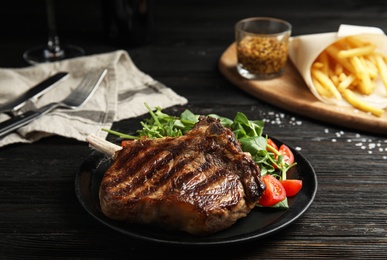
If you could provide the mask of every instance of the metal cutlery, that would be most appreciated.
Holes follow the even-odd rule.
[[[66,72],[60,72],[44,80],[33,87],[15,99],[8,102],[0,106],[0,113],[9,112],[16,116],[18,110],[24,106],[29,100],[36,100],[45,93],[56,86],[59,81],[64,79],[69,74]]]
[[[38,109],[29,111],[0,123],[0,138],[15,130],[27,124],[33,120],[59,107],[67,108],[71,109],[75,109],[81,106],[86,103],[96,90],[99,85],[106,74],[108,69],[100,69],[89,72],[82,80],[79,84],[68,97],[61,101],[48,104]]]

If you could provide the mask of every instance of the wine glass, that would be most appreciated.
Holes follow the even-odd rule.
[[[57,34],[55,15],[54,5],[53,0],[46,0],[47,17],[48,31],[48,40],[47,45],[37,46],[30,49],[24,52],[23,57],[25,61],[32,65],[41,63],[57,61],[65,59],[74,57],[83,56],[85,52],[82,48],[74,45],[66,44],[67,45],[60,44],[59,38]]]

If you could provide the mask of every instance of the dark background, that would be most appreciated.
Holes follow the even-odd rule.
[[[288,20],[293,26],[292,35],[335,31],[339,26],[338,22],[350,24],[357,24],[380,27],[384,30],[387,3],[381,0],[377,1],[354,0],[322,1],[310,1],[306,3],[302,1],[289,1],[279,0],[272,4],[268,1],[259,1],[249,0],[219,1],[190,0],[184,1],[172,0],[158,1],[151,1],[152,5],[151,11],[154,17],[154,37],[148,48],[152,50],[157,47],[185,48],[189,47],[201,49],[226,47],[225,43],[233,41],[233,26],[240,19],[256,16],[270,16]],[[39,0],[32,1],[24,0],[16,0],[3,3],[0,12],[0,30],[3,48],[0,53],[2,57],[0,67],[17,67],[26,66],[21,57],[22,53],[29,47],[45,43],[47,38],[47,31],[45,1]],[[115,44],[108,41],[104,27],[104,17],[107,11],[106,7],[115,1],[100,1],[85,0],[81,1],[70,0],[66,1],[54,1],[56,10],[58,32],[62,43],[70,43],[82,46],[86,49],[86,53],[90,54],[112,50],[118,47],[128,49],[128,46]],[[12,44],[12,48],[7,48],[7,44]],[[129,50],[135,54],[135,49],[131,48]],[[241,6],[249,6],[249,8],[241,8]],[[185,27],[186,31],[180,30]]]

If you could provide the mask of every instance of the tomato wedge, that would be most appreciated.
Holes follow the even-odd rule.
[[[288,179],[286,180],[282,180],[281,182],[286,192],[286,196],[290,197],[295,195],[301,190],[302,186],[302,180],[294,179]]]
[[[267,141],[267,145],[269,145],[275,149],[277,151],[278,151],[278,147],[274,142],[272,139],[268,138]],[[278,156],[275,152],[274,154],[274,158],[277,159]],[[272,152],[274,151],[270,151],[270,150],[267,146],[266,150]],[[277,167],[274,163],[273,166],[273,167],[277,169]]]
[[[271,146],[276,150],[282,155],[283,155],[283,162],[288,163],[286,164],[290,165],[294,163],[294,155],[290,148],[284,144],[282,144],[278,149],[278,147],[274,142],[272,139],[268,138],[267,140],[267,144]],[[276,155],[275,153],[274,158],[277,159],[277,154]],[[278,168],[274,165],[273,164],[274,168]]]
[[[267,144],[273,147],[274,149],[278,151],[278,146],[271,140],[273,139],[268,138],[267,140]]]
[[[265,190],[261,196],[258,202],[258,204],[265,207],[269,207],[274,205],[280,202],[286,198],[286,193],[285,189],[280,181],[273,176],[269,174],[268,174],[264,176],[263,175],[262,180],[266,186]]]
[[[284,144],[282,144],[279,149],[278,151],[282,154],[284,158],[284,162],[285,162],[289,165],[293,164],[294,162],[294,154],[292,152],[289,147]]]
[[[121,146],[123,147],[128,144],[134,141],[132,140],[124,140],[121,142]]]

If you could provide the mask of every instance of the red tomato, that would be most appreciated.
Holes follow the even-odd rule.
[[[290,197],[295,195],[301,190],[302,186],[302,180],[292,179],[288,179],[286,180],[282,180],[281,182],[286,192],[286,196]]]
[[[279,149],[279,151],[284,157],[284,162],[288,163],[290,166],[294,161],[294,156],[292,152],[289,147],[284,144],[282,144]]]
[[[267,144],[271,146],[277,150],[278,152],[278,146],[271,140],[273,139],[268,138],[267,140]]]
[[[273,176],[269,174],[266,175],[261,178],[266,186],[265,190],[261,196],[258,202],[261,206],[268,207],[272,206],[286,198],[286,192],[283,186],[280,181]]]
[[[274,142],[272,139],[268,138],[267,140],[267,144],[271,146],[276,150],[278,151],[278,147]],[[274,158],[277,159],[278,155],[276,154],[274,154]],[[276,168],[277,168],[277,166],[273,164],[273,167]],[[269,151],[268,147],[266,150]],[[271,152],[273,152],[272,150]]]
[[[125,145],[130,143],[134,141],[132,140],[124,140],[121,142],[121,146],[124,147]]]

